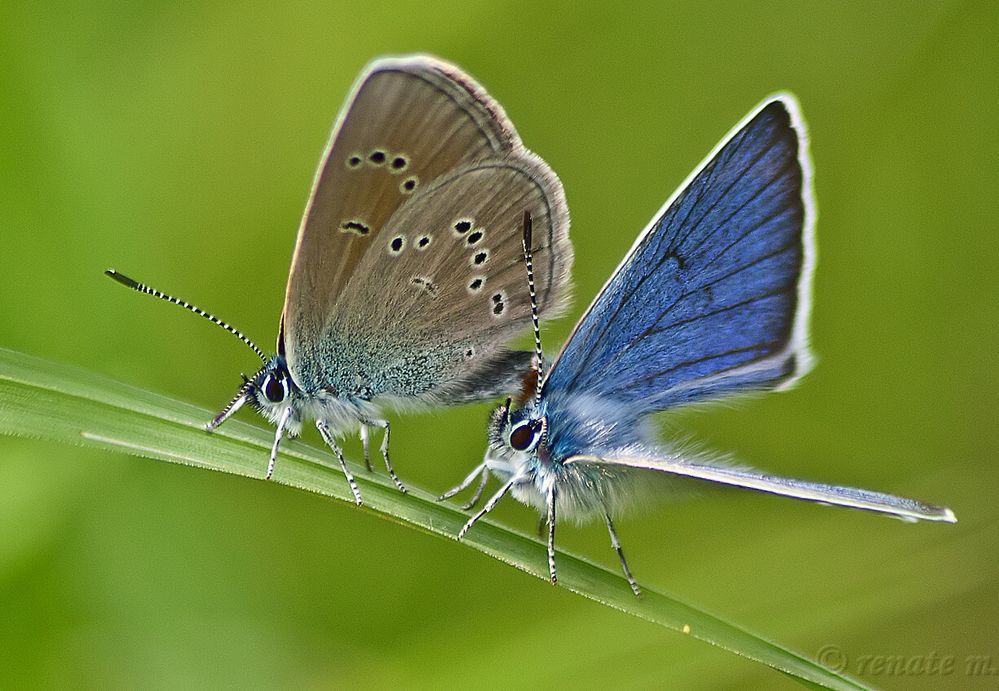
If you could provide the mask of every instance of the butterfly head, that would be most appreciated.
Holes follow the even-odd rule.
[[[244,377],[244,383],[239,395],[245,396],[246,402],[263,416],[275,424],[281,419],[287,409],[292,408],[291,417],[288,422],[290,432],[296,432],[301,423],[296,412],[301,394],[294,382],[289,371],[284,357],[278,355],[273,357],[251,378]]]
[[[535,464],[548,461],[549,457],[547,442],[548,420],[543,411],[536,408],[533,401],[518,410],[511,410],[511,399],[494,411],[489,427],[489,458],[497,463],[509,466],[511,474],[523,468],[525,464]]]
[[[219,426],[245,404],[253,408],[272,423],[278,424],[293,437],[300,432],[302,421],[301,409],[304,399],[299,388],[295,385],[283,356],[278,355],[271,358],[251,377],[242,374],[243,384],[233,398],[225,407],[206,427],[211,430]]]
[[[525,417],[515,423],[509,424],[505,434],[505,442],[513,451],[527,453],[534,453],[542,443],[547,429],[547,417],[536,418]]]

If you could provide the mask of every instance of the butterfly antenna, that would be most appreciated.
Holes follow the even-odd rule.
[[[535,403],[536,407],[540,405],[543,379],[543,353],[541,341],[538,309],[532,257],[532,240],[533,226],[532,217],[529,211],[525,210],[523,220],[523,249],[527,272],[531,312],[535,341],[537,384],[535,394]]]
[[[205,429],[212,431],[223,423],[245,404],[248,398],[249,391],[253,388],[253,382],[244,376],[244,382],[235,395],[226,405],[210,422],[205,425]]]
[[[246,336],[236,329],[213,315],[183,300],[174,297],[136,281],[112,269],[106,269],[105,274],[121,284],[132,289],[178,305],[205,318],[229,332],[238,338],[253,350],[265,364],[269,361],[267,355]]]

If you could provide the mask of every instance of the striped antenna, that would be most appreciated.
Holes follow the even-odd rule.
[[[543,378],[543,353],[541,341],[539,319],[532,256],[532,240],[533,226],[532,217],[529,211],[525,210],[523,218],[523,247],[526,266],[529,290],[531,311],[535,340],[537,384],[535,395],[535,407],[540,406]]]
[[[250,390],[253,388],[253,382],[242,374],[244,382],[236,394],[223,409],[209,422],[205,426],[205,430],[212,431],[223,423],[245,404],[248,399]]]
[[[253,350],[265,364],[269,361],[268,356],[247,337],[233,327],[209,313],[183,300],[174,297],[138,282],[112,269],[106,269],[105,274],[119,283],[139,292],[144,293],[180,306],[196,314],[205,318],[229,332],[238,338]]]

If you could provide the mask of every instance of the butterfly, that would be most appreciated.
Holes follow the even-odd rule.
[[[676,191],[645,230],[578,323],[548,371],[543,373],[539,347],[536,393],[516,410],[509,400],[494,412],[489,425],[489,445],[484,461],[441,499],[455,495],[480,480],[472,504],[479,500],[491,472],[503,485],[458,533],[458,540],[507,493],[540,511],[546,524],[550,581],[556,583],[555,544],[556,516],[604,519],[624,573],[636,595],[641,593],[624,557],[611,519],[649,478],[642,470],[736,486],[795,498],[877,512],[909,520],[956,521],[951,510],[878,492],[777,477],[658,442],[649,430],[648,415],[733,394],[786,389],[808,371],[813,361],[807,340],[815,252],[814,229],[816,214],[806,131],[796,99],[783,93],[765,100],[734,128]],[[532,247],[530,218],[524,221],[524,250],[528,261]]]
[[[521,212],[527,208],[541,227],[539,298],[549,316],[565,307],[572,256],[563,186],[549,166],[525,147],[502,107],[456,66],[428,56],[377,59],[362,72],[338,118],[316,174],[295,246],[277,338],[277,355],[268,356],[239,331],[199,308],[110,270],[105,273],[129,287],[185,307],[230,331],[254,350],[264,363],[206,428],[213,431],[247,403],[277,426],[265,478],[272,476],[282,435],[296,436],[310,419],[335,455],[359,506],[363,499],[336,439],[354,428],[360,432],[369,471],[368,428],[383,429],[381,451],[389,475],[405,491],[390,462],[388,409],[446,405],[496,398],[519,387],[534,355],[508,349],[508,341],[528,326],[532,306],[522,287]]]

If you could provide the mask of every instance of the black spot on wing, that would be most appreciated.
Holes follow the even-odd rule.
[[[370,232],[370,226],[359,220],[355,219],[342,222],[340,226],[341,232],[352,233],[361,236],[367,236]]]

